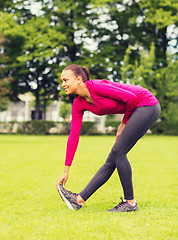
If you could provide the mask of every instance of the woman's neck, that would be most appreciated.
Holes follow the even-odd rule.
[[[83,81],[82,85],[81,83],[77,90],[76,94],[82,97],[88,102],[92,104],[93,104],[93,100],[89,91],[85,83]]]

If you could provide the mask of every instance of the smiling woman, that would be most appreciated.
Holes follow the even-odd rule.
[[[62,86],[68,95],[71,94],[76,94],[83,97],[85,100],[91,103],[93,103],[93,101],[89,92],[85,84],[86,81],[89,80],[89,71],[86,67],[82,67],[78,65],[74,64],[72,65],[70,65],[63,70],[61,75],[62,85]]]
[[[158,101],[153,94],[146,89],[138,86],[113,82],[104,79],[102,80],[89,80],[89,70],[85,67],[73,64],[68,66],[63,70],[61,75],[62,85],[68,95],[71,94],[78,94],[77,98],[74,100],[72,108],[72,117],[70,134],[68,139],[64,172],[57,183],[57,188],[62,198],[68,207],[75,210],[80,209],[85,201],[110,178],[116,168],[118,172],[123,189],[125,199],[116,206],[108,211],[110,212],[127,212],[139,210],[134,197],[132,178],[132,172],[131,167],[126,155],[136,143],[147,131],[150,127],[158,118],[160,114],[160,106]],[[122,122],[118,128],[116,135],[116,141],[106,161],[94,176],[86,187],[77,195],[65,189],[65,185],[68,179],[69,171],[71,165],[78,145],[80,132],[82,124],[83,114],[87,110],[97,115],[118,114],[124,114]]]

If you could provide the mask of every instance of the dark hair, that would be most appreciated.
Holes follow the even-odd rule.
[[[84,66],[85,67],[80,67],[82,66],[75,64],[71,64],[73,65],[70,65],[63,69],[63,71],[65,70],[69,70],[73,71],[74,75],[75,73],[76,78],[77,76],[81,76],[84,82],[85,82],[90,79],[89,69],[88,68]]]

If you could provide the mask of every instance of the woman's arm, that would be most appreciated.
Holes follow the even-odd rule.
[[[84,113],[83,107],[80,102],[79,99],[76,99],[73,104],[72,110],[72,114],[71,127],[70,134],[68,138],[66,153],[65,166],[63,174],[61,176],[58,181],[56,185],[57,186],[61,183],[62,183],[64,187],[69,177],[69,170],[73,160],[78,144],[79,140],[80,130],[82,125],[83,111]]]
[[[82,124],[84,110],[82,105],[80,101],[80,98],[78,98],[74,101],[72,109],[72,116],[70,133],[68,138],[67,145],[66,154],[65,165],[67,166],[71,166],[73,159],[75,155],[75,153],[77,149],[79,140],[80,132]]]

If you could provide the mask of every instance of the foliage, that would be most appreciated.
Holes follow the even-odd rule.
[[[72,108],[71,104],[70,103],[62,102],[61,103],[59,113],[60,116],[64,119],[70,116]]]
[[[177,23],[178,19],[177,13],[178,7],[178,6],[175,0],[154,0],[150,1],[146,0],[143,0],[139,1],[139,4],[145,12],[146,22],[150,22],[152,25],[156,25],[158,28],[159,29],[166,27],[169,25],[171,25]]]
[[[161,116],[162,120],[172,122],[170,115],[172,115],[171,110],[175,112],[178,101],[177,97],[178,95],[178,87],[177,83],[178,71],[178,62],[175,55],[167,55],[167,66],[163,68],[156,68],[157,64],[155,54],[155,47],[153,43],[152,44],[149,52],[142,50],[140,58],[140,61],[135,61],[135,64],[131,64],[130,55],[130,49],[129,47],[124,58],[124,63],[122,67],[122,72],[123,82],[129,82],[138,85],[140,85],[146,88],[156,95],[161,105],[162,111]],[[175,114],[174,117],[175,119]]]
[[[19,129],[18,128],[18,133],[22,134],[35,135],[44,135],[49,134],[49,130],[50,128],[55,126],[55,123],[51,121],[35,120],[31,121],[29,121],[21,123]]]
[[[93,57],[87,61],[91,61],[91,71],[92,75],[96,78],[108,78],[114,81],[119,81],[121,77],[121,73],[120,69],[124,54],[126,50],[129,45],[134,45],[136,41],[140,41],[140,32],[141,28],[137,26],[137,31],[135,31],[136,27],[136,20],[135,16],[139,14],[139,10],[137,4],[134,2],[131,4],[125,1],[124,2],[118,1],[109,1],[103,6],[105,7],[100,6],[92,11],[96,14],[91,20],[91,22],[95,23],[95,27],[91,33],[91,36],[97,44],[97,49],[93,53]],[[133,60],[137,55],[137,50],[133,55]]]
[[[172,106],[175,106],[175,109],[173,110],[176,114],[176,107],[178,103],[178,97],[177,99],[178,93],[178,87],[177,83],[178,71],[178,60],[176,61],[175,61],[170,58],[169,62],[167,67],[156,71],[155,78],[154,80],[157,81],[157,95],[159,98],[161,104],[162,110],[162,119],[165,120],[165,121],[170,119],[169,117],[170,111],[169,109],[172,103],[176,103]],[[174,118],[176,117],[175,115]]]
[[[97,134],[96,125],[96,123],[94,122],[83,122],[82,125],[80,133],[82,135],[93,135]]]
[[[168,107],[167,120],[169,123],[174,123],[178,122],[178,101],[172,101],[174,102],[170,102]]]
[[[95,22],[96,26],[91,35],[98,44],[97,50],[93,53],[93,57],[89,60],[92,65],[91,71],[100,78],[106,78],[106,76],[113,81],[119,81],[121,78],[121,68],[123,60],[123,57],[127,48],[130,47],[131,53],[131,63],[133,63],[139,59],[140,51],[143,50],[148,51],[153,41],[156,48],[156,60],[157,66],[166,66],[166,51],[171,44],[172,46],[172,40],[176,41],[174,33],[173,35],[168,34],[168,28],[169,24],[176,24],[176,20],[175,15],[177,6],[174,3],[170,9],[171,4],[166,1],[162,1],[164,6],[165,13],[171,11],[171,16],[173,15],[171,22],[165,20],[161,27],[155,24],[155,22],[148,21],[147,12],[148,14],[151,10],[156,20],[157,18],[158,11],[162,10],[160,1],[114,1],[110,0],[102,7],[100,4],[98,8],[93,9],[93,12],[98,14],[92,18],[91,21]]]
[[[0,133],[15,134],[35,135],[46,135],[50,134],[67,135],[70,133],[70,128],[71,124],[69,121],[59,122],[50,121],[38,120],[31,120],[33,121],[21,122],[12,121],[10,122],[0,122]],[[97,131],[96,124],[95,122],[83,122],[82,125],[81,132],[80,130],[80,135],[98,135]],[[52,130],[54,127],[54,132],[51,132],[51,128]]]
[[[0,112],[3,111],[7,110],[9,103],[9,97],[8,97],[10,90],[10,83],[11,79],[6,77],[5,78],[3,66],[5,61],[6,61],[7,57],[4,53],[0,53]],[[3,44],[6,40],[6,39],[3,35],[0,34],[0,47],[1,49]]]
[[[25,93],[30,91],[35,95],[36,99],[36,111],[37,115],[40,108],[40,95],[42,95],[45,100],[44,103],[51,99],[58,99],[58,91],[59,93],[57,77],[53,67],[55,65],[51,58],[54,57],[55,53],[59,52],[62,47],[61,43],[64,41],[65,37],[62,33],[58,32],[58,33],[53,29],[49,28],[49,22],[46,18],[42,17],[33,17],[20,26],[15,26],[15,21],[11,20],[14,28],[14,35],[18,29],[18,36],[20,36],[23,41],[20,46],[21,46],[20,52],[21,53],[17,54],[17,50],[8,45],[4,47],[7,51],[11,50],[14,55],[15,53],[15,59],[9,59],[14,62],[10,62],[6,72],[10,69],[10,74],[14,76],[16,80],[13,82],[12,87],[14,91],[14,96],[17,97],[19,92]],[[5,36],[12,42],[13,37],[12,32],[11,25],[6,24],[6,28],[2,25],[1,29]],[[2,14],[2,19],[6,19],[5,18]],[[6,14],[6,16],[10,16]]]
[[[138,1],[90,0],[65,1],[49,0],[41,0],[37,2],[42,6],[41,16],[33,14],[30,10],[31,1],[6,1],[0,4],[0,30],[8,40],[3,45],[3,50],[9,57],[4,63],[4,72],[6,77],[12,77],[10,100],[18,100],[18,94],[31,91],[36,96],[36,118],[38,118],[41,101],[43,97],[43,108],[45,112],[47,102],[51,100],[58,99],[58,94],[61,89],[58,85],[61,70],[68,64],[75,63],[89,67],[92,78],[107,78],[114,81],[127,81],[134,78],[138,80],[141,73],[144,80],[144,86],[159,95],[161,93],[155,91],[160,86],[153,86],[158,81],[154,79],[156,69],[162,83],[166,78],[166,71],[170,71],[169,61],[166,52],[171,47],[175,52],[176,42],[176,38],[173,32],[176,28],[177,22],[177,3],[172,0],[142,0]],[[61,90],[60,96],[65,102],[68,96]],[[129,59],[124,58],[126,51],[129,51]],[[70,102],[73,102],[74,96],[70,96]],[[173,28],[170,35],[169,27]],[[94,42],[95,48],[91,48]],[[154,51],[151,45],[154,44]],[[131,67],[135,65],[135,70]]]
[[[108,114],[107,116],[106,114],[106,119],[109,120],[114,120],[115,119],[115,115],[113,114]]]
[[[150,128],[152,133],[152,134],[173,135],[178,136],[178,119],[175,111],[177,111],[177,108],[175,107],[173,107],[173,113],[171,111],[170,114],[172,113],[173,115],[172,118],[166,121],[159,121],[153,124],[154,125]],[[111,134],[115,135],[118,127],[120,123],[117,121],[110,120],[106,120],[105,122],[105,126],[107,134]]]
[[[111,127],[114,129],[112,131],[113,133],[115,135],[120,124],[120,122],[112,120],[106,120],[105,122],[105,126],[106,128]]]
[[[22,55],[17,58],[18,62],[23,62],[32,61],[33,59],[37,59],[35,60],[41,62],[47,61],[47,59],[54,56],[54,51],[59,52],[62,48],[62,43],[65,39],[65,35],[60,32],[56,32],[55,29],[49,27],[50,23],[46,17],[45,19],[42,15],[42,17],[34,17],[29,20],[25,21],[27,22],[21,26],[21,30],[23,31],[23,35],[25,40],[23,47],[23,50]]]
[[[15,14],[14,15],[14,19],[15,18],[18,24],[22,24],[25,23],[26,20],[31,18],[33,15],[30,9],[30,6],[32,2],[31,0],[21,1],[23,0],[12,0],[14,1],[8,0],[4,0],[0,2],[0,11],[8,13],[11,15]]]
[[[92,13],[89,11],[91,7],[90,4],[90,0],[84,0],[86,1],[80,0],[75,1],[69,0],[64,2],[62,1],[53,0],[51,1],[42,1],[43,5],[43,11],[45,12],[45,16],[50,22],[50,27],[57,32],[62,32],[65,36],[65,40],[62,44],[64,49],[61,49],[60,54],[55,55],[56,60],[59,65],[58,70],[59,74],[58,75],[58,80],[60,80],[60,73],[65,66],[74,63],[81,65],[85,65],[90,68],[91,63],[88,63],[87,59],[90,58],[90,52],[85,46],[85,40],[88,36],[88,32],[90,32],[92,28],[96,27],[90,24],[90,18],[92,17]],[[74,99],[74,95],[66,95],[65,91],[60,91],[60,96],[63,101],[70,102],[72,103]]]
[[[155,134],[171,135],[177,135],[178,137],[178,120],[177,122],[173,121],[175,122],[168,122],[162,121],[160,122],[156,122],[151,128],[152,133]]]
[[[9,82],[10,82],[8,78],[3,78],[5,79],[0,79],[0,112],[2,111],[6,111],[8,108],[9,104],[9,100],[8,96],[9,92]]]

